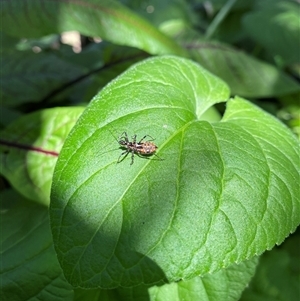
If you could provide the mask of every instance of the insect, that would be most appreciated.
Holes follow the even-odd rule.
[[[130,152],[131,154],[131,166],[134,162],[134,155],[136,154],[139,156],[155,155],[157,157],[161,160],[164,160],[158,156],[155,152],[156,151],[158,147],[151,141],[155,140],[150,135],[146,135],[138,142],[136,141],[137,137],[137,134],[132,137],[133,141],[129,141],[128,136],[126,132],[123,132],[118,141],[119,145],[123,148],[126,148],[126,150],[120,154],[117,163],[120,163]],[[147,137],[148,137],[152,138],[150,139],[152,140],[144,141]],[[124,156],[123,158],[121,157]]]

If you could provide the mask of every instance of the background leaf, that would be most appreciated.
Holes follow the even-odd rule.
[[[65,84],[75,80],[84,74],[82,69],[77,66],[59,58],[55,55],[50,53],[43,53],[35,54],[30,51],[23,51],[21,52],[13,52],[2,54],[3,63],[1,70],[2,87],[1,92],[2,100],[1,105],[10,107],[19,105],[23,103],[34,102],[40,101],[49,95],[54,90]]]
[[[153,54],[164,54],[169,53],[181,55],[185,54],[184,50],[173,41],[163,34],[149,23],[128,9],[117,1],[109,0],[100,1],[92,0],[70,2],[46,0],[42,2],[38,0],[28,1],[19,0],[11,2],[6,1],[2,3],[3,18],[2,19],[1,30],[10,35],[20,37],[41,37],[39,36],[55,33],[60,33],[64,31],[76,30],[87,36],[100,37],[105,40],[110,41],[117,44],[135,47],[146,51]]]
[[[59,300],[72,300],[73,294],[72,286],[66,281],[57,260],[53,245],[49,224],[48,210],[41,206],[37,206],[29,202],[22,200],[15,192],[9,191],[1,192],[1,233],[0,237],[1,247],[1,300],[12,300],[17,301],[32,300],[42,300],[46,301]],[[4,202],[10,204],[8,209],[2,206]]]
[[[5,62],[1,70],[2,82],[2,88],[1,92],[2,97],[1,110],[5,110],[8,107],[14,107],[20,109],[22,104],[30,103],[30,108],[35,107],[39,107],[38,104],[33,105],[34,102],[40,102],[42,107],[57,105],[58,101],[64,105],[88,103],[93,96],[104,86],[132,64],[148,56],[145,52],[130,47],[114,45],[107,42],[105,43],[91,44],[83,49],[80,53],[74,53],[72,49],[68,46],[61,46],[59,52],[48,44],[42,44],[47,38],[38,40],[31,39],[25,42],[14,45],[15,49],[3,52],[2,57]],[[48,47],[44,52],[38,53],[33,53],[31,49],[34,44],[40,45],[34,47]],[[19,52],[18,48],[27,49]],[[27,111],[28,107],[24,106]]]
[[[74,107],[72,108],[59,108],[47,109],[22,116],[8,126],[0,133],[1,161],[1,174],[7,178],[13,187],[23,195],[29,199],[48,205],[50,200],[50,190],[54,168],[57,160],[58,155],[66,137],[82,112],[83,107]]]
[[[234,264],[213,274],[207,274],[202,277],[196,277],[189,280],[158,286],[149,287],[143,286],[139,286],[126,289],[119,288],[115,291],[119,294],[119,299],[126,301],[135,301],[133,300],[146,301],[150,300],[153,301],[182,301],[186,300],[193,301],[216,301],[220,300],[225,301],[238,300],[242,292],[254,274],[257,262],[258,262],[257,258],[253,258],[252,260],[238,264]]]
[[[292,93],[299,92],[300,86],[296,81],[271,65],[250,56],[229,46],[216,42],[205,42],[196,40],[186,45],[190,50],[191,57],[211,72],[224,80],[230,87],[232,95],[239,95],[245,97],[268,97],[282,95]]]
[[[225,115],[221,122],[211,123],[199,120],[208,107],[227,98],[229,91],[225,84],[191,61],[168,56],[148,60],[134,66],[101,91],[85,111],[65,143],[56,167],[51,198],[51,223],[55,245],[59,260],[69,281],[75,286],[108,288],[118,286],[132,286],[140,283],[142,277],[144,284],[152,284],[160,280],[175,281],[205,274],[247,259],[259,254],[281,242],[299,224],[299,188],[296,184],[299,174],[298,154],[299,146],[295,136],[274,118],[244,100],[237,98],[229,102]],[[165,161],[158,160],[154,157],[146,159],[136,157],[133,165],[129,168],[130,158],[125,158],[120,164],[115,165],[121,152],[113,136],[124,131],[143,137],[146,133],[156,138],[155,142],[159,147],[158,155]]]
[[[244,292],[240,301],[253,301],[251,300],[264,301],[297,300],[300,294],[299,282],[300,270],[299,246],[300,242],[297,232],[288,238],[282,247],[273,249],[272,252],[266,252],[261,258],[258,266],[256,275],[252,280],[248,288]]]
[[[282,62],[286,65],[294,63],[300,63],[299,53],[300,45],[299,33],[300,29],[299,17],[300,13],[300,4],[294,1],[279,0],[281,1],[266,1],[258,2],[258,6],[256,10],[252,11],[244,16],[243,20],[243,24],[247,33],[251,36],[251,38],[262,46],[273,56],[280,56]]]
[[[193,2],[192,5],[187,5],[187,2],[184,0],[167,0],[163,1],[157,0],[153,0],[150,2],[130,1],[121,1],[128,7],[133,10],[153,24],[158,27],[166,23],[172,22],[172,20],[178,20],[183,23],[191,24],[195,23],[198,17],[197,15],[197,11],[195,8],[196,5]]]

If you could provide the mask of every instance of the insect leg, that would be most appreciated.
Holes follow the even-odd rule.
[[[131,152],[131,164],[130,164],[131,166],[134,162],[134,155],[135,153],[133,149]]]
[[[129,151],[130,150],[125,150],[125,151],[121,153],[118,159],[117,163],[119,163],[124,159],[126,159],[124,158],[128,155]],[[119,159],[123,156],[124,156],[121,160]]]
[[[136,144],[136,139],[137,135],[133,135],[135,136],[132,136],[133,142],[131,143]]]
[[[129,142],[127,133],[125,132],[123,132],[119,138],[120,141],[123,137],[127,143]]]
[[[159,160],[163,161],[164,159],[160,157],[155,153],[152,154],[157,157],[158,159],[159,157]]]
[[[155,140],[152,136],[148,135],[145,135],[138,143],[140,144],[146,137],[150,137],[152,139],[148,140],[151,141]]]

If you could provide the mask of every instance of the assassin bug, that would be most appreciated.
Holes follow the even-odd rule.
[[[158,147],[151,141],[155,140],[150,135],[146,135],[138,142],[136,142],[137,134],[132,137],[133,141],[129,141],[128,136],[126,132],[123,132],[118,141],[119,145],[123,148],[126,148],[126,150],[120,154],[117,163],[120,163],[130,152],[131,154],[131,166],[134,162],[134,154],[145,156],[150,155],[154,155],[160,159],[160,160],[164,160],[158,156],[155,152],[156,151]],[[144,141],[146,137],[150,137],[151,139],[152,140]],[[121,157],[124,156],[123,158]]]

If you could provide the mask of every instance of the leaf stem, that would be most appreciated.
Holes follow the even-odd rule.
[[[219,12],[215,17],[209,26],[206,32],[205,37],[207,39],[211,38],[211,37],[215,32],[219,25],[225,18],[232,7],[235,4],[236,0],[228,0],[225,5],[221,8]]]

